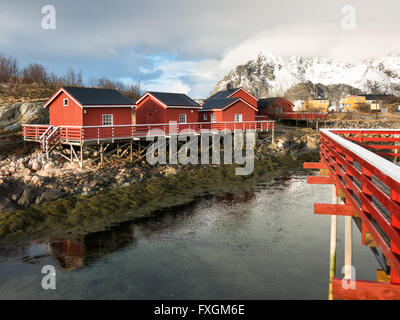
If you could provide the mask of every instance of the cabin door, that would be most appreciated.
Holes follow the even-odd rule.
[[[147,112],[146,117],[146,123],[149,124],[153,124],[154,122],[154,112]]]

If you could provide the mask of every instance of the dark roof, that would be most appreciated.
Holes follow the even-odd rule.
[[[257,104],[260,109],[260,107],[262,108],[267,107],[274,102],[280,98],[281,97],[272,97],[270,98],[259,99],[257,103]]]
[[[205,102],[202,106],[203,111],[204,110],[211,109],[222,109],[229,105],[230,104],[235,101],[240,100],[240,98],[236,97],[232,98],[214,99],[210,99]]]
[[[179,93],[156,92],[149,92],[150,94],[168,106],[188,106],[199,107],[201,106],[185,94]]]
[[[389,94],[366,94],[368,95],[364,95],[367,101],[368,100],[385,100],[383,101],[392,100],[399,100],[395,98],[397,97],[396,96]]]
[[[269,97],[271,98],[267,98],[259,99],[257,102],[257,106],[260,108],[265,108],[269,106],[277,100],[282,99],[286,100],[287,101],[293,105],[293,103],[286,99],[282,97]]]
[[[63,87],[64,91],[65,90],[83,105],[132,105],[136,104],[133,101],[116,90],[112,89],[87,88],[78,87]]]
[[[209,97],[206,101],[208,100],[217,99],[223,99],[227,98],[232,94],[240,88],[232,88],[232,89],[221,91],[220,91]]]

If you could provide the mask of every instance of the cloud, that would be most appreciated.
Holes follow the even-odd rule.
[[[400,9],[400,1],[377,2],[372,0],[352,0],[356,13],[356,30],[346,30],[342,28],[343,6],[349,4],[348,0],[327,1],[307,0],[253,0],[246,3],[228,0],[208,0],[198,1],[176,0],[154,0],[142,1],[122,0],[108,1],[102,0],[72,1],[52,0],[57,16],[56,30],[42,30],[41,25],[43,1],[0,1],[0,51],[16,56],[22,63],[36,62],[43,63],[52,71],[62,72],[72,66],[83,71],[84,77],[103,76],[141,81],[143,88],[171,91],[175,90],[187,92],[197,97],[207,96],[217,81],[236,66],[256,57],[258,53],[270,51],[280,56],[297,55],[313,55],[326,56],[347,61],[400,53],[400,23],[397,16]]]

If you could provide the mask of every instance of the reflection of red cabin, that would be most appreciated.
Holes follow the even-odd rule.
[[[110,89],[67,87],[62,87],[45,103],[44,107],[49,107],[49,120],[51,126],[101,126],[128,125],[132,125],[132,109],[134,106],[134,102],[117,91]]]
[[[201,109],[200,105],[186,95],[178,93],[150,92],[146,92],[136,103],[136,124],[159,124],[168,123],[171,121],[175,121],[179,123],[194,123],[198,121],[198,109]]]
[[[294,104],[288,100],[282,97],[275,97],[273,98],[267,98],[258,100],[258,112],[257,117],[263,117],[267,116],[273,118],[280,114],[288,112],[293,112],[293,110]]]
[[[202,108],[199,112],[199,122],[234,122],[255,121],[255,116],[257,112],[257,99],[245,90],[242,88],[236,88],[232,89],[217,92],[206,100],[202,106]]]

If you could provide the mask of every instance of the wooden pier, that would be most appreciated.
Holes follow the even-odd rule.
[[[320,176],[308,176],[308,184],[332,184],[334,188],[333,204],[314,204],[314,213],[329,215],[333,217],[344,216],[345,222],[345,254],[344,279],[335,278],[336,230],[337,219],[332,219],[331,224],[330,299],[400,299],[400,167],[396,163],[399,155],[400,130],[392,129],[321,129],[321,163],[304,163],[304,168],[320,170]],[[354,221],[362,234],[362,244],[370,247],[381,267],[377,272],[377,281],[365,281],[355,279],[352,270],[352,225]]]
[[[25,141],[38,142],[44,154],[48,158],[51,151],[58,145],[69,145],[71,150],[69,159],[71,162],[75,158],[82,168],[84,148],[88,146],[98,146],[102,164],[103,156],[127,147],[123,153],[129,152],[132,158],[133,141],[139,142],[153,136],[164,136],[168,138],[181,135],[198,135],[207,132],[214,134],[251,130],[255,132],[271,132],[273,141],[274,137],[275,121],[267,120],[262,121],[245,121],[237,122],[233,121],[217,122],[204,122],[182,123],[172,122],[160,124],[148,124],[101,126],[56,126],[36,124],[26,124],[22,126],[22,133]],[[115,144],[117,145],[116,149],[105,153],[105,149],[109,146]],[[79,150],[75,151],[74,147],[78,146]]]

